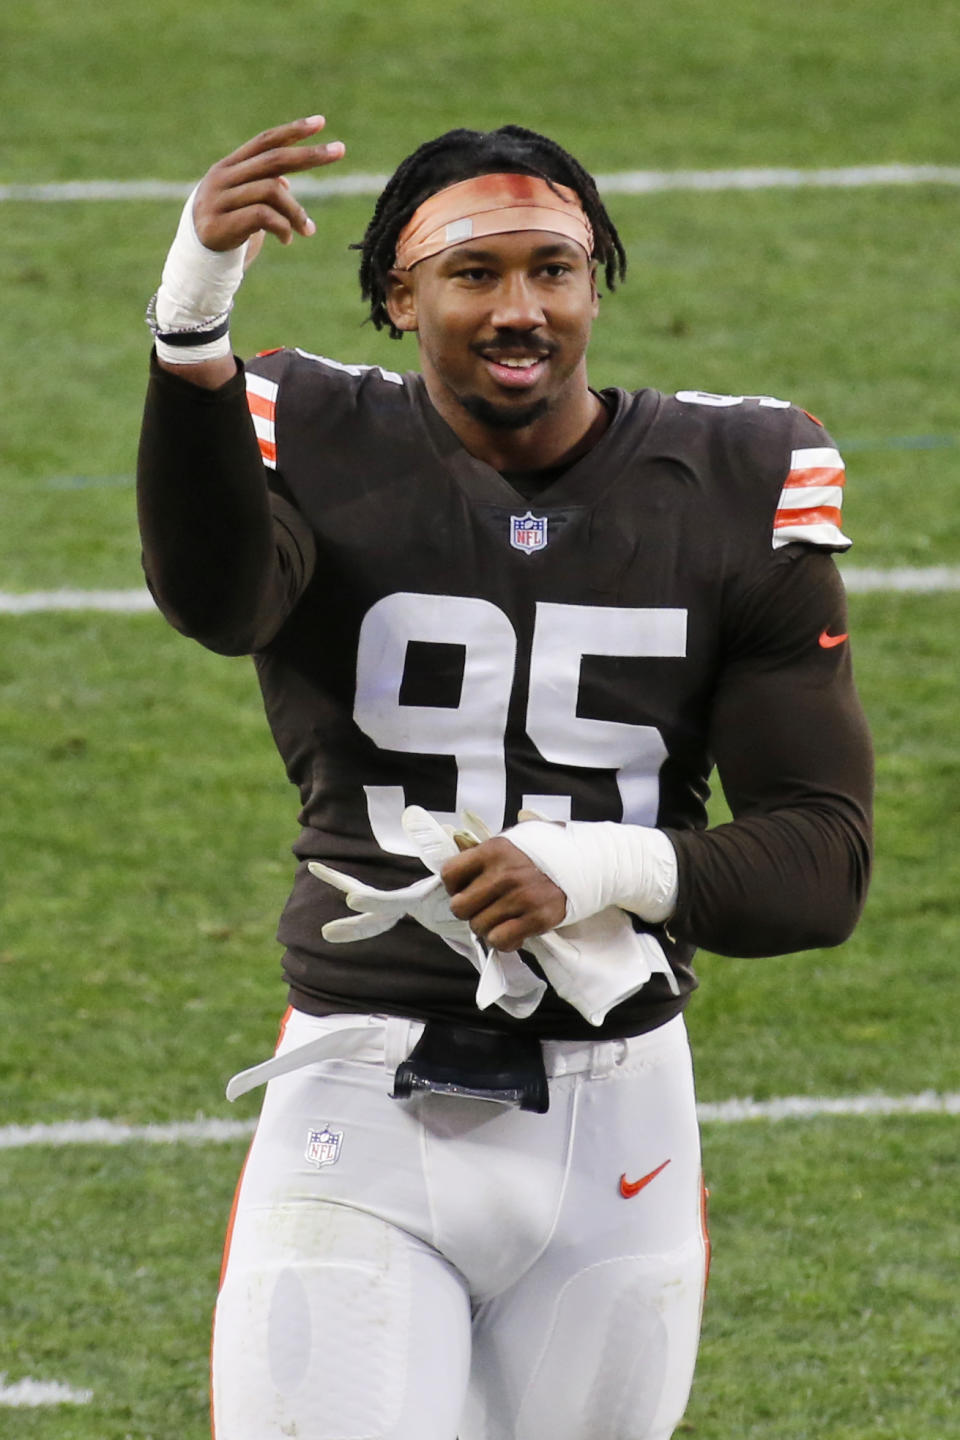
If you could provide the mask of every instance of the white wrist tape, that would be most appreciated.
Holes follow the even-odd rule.
[[[563,824],[534,820],[523,822],[504,832],[504,837],[521,850],[566,894],[567,908],[562,926],[578,923],[613,905],[630,911],[651,923],[662,923],[674,913],[677,896],[677,859],[673,847],[664,832],[648,827],[610,822],[570,822]]]
[[[183,364],[194,363],[230,354],[229,313],[244,273],[244,260],[249,242],[229,251],[213,251],[204,246],[197,235],[193,218],[196,186],[184,206],[176,234],[164,266],[160,285],[147,316],[155,335],[158,357],[170,363]]]

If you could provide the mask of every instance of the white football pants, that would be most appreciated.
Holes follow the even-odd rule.
[[[545,1043],[551,1109],[544,1116],[478,1100],[426,1093],[401,1103],[389,1097],[393,1070],[422,1033],[416,1022],[357,1016],[315,1017],[289,1012],[278,1055],[339,1027],[369,1025],[369,1038],[355,1057],[316,1062],[270,1081],[231,1217],[214,1325],[212,1387],[215,1440],[637,1440],[668,1440],[684,1413],[694,1369],[708,1255],[691,1062],[682,1018],[629,1041]]]

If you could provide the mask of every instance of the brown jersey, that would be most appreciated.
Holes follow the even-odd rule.
[[[278,351],[247,366],[248,395],[264,468],[241,410],[240,380],[211,395],[162,373],[152,382],[141,453],[141,514],[148,579],[170,621],[219,651],[253,652],[272,733],[301,799],[298,873],[279,928],[294,1004],[307,1010],[363,1010],[511,1025],[500,1012],[477,1015],[475,971],[439,939],[408,919],[380,938],[345,946],[325,943],[320,927],[345,911],[341,895],[307,873],[306,860],[320,858],[375,886],[399,886],[424,873],[399,824],[404,805],[418,803],[446,822],[471,809],[496,832],[525,806],[552,818],[658,825],[670,835],[680,858],[680,901],[673,921],[654,932],[681,982],[678,1001],[660,976],[610,1014],[599,1034],[639,1033],[672,1017],[696,983],[690,963],[696,943],[730,953],[763,955],[836,942],[849,930],[864,895],[869,853],[870,750],[851,678],[842,587],[829,553],[849,544],[839,527],[843,464],[825,430],[804,412],[772,399],[608,390],[611,422],[597,445],[529,501],[503,476],[467,452],[430,403],[421,376],[341,364],[297,351]],[[554,1039],[599,1033],[550,991],[523,1028]],[[707,778],[716,760],[736,822],[705,833]],[[175,467],[170,459],[180,432],[195,456]]]

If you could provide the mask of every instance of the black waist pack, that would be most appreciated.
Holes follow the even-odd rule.
[[[406,1099],[416,1092],[426,1091],[491,1101],[543,1114],[549,1108],[549,1095],[541,1043],[534,1037],[427,1021],[423,1034],[408,1058],[397,1067],[392,1098]]]

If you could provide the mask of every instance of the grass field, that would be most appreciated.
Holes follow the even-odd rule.
[[[69,9],[41,0],[0,17],[5,123],[0,140],[0,185],[81,179],[187,181],[261,126],[320,109],[349,148],[344,172],[386,173],[419,141],[453,124],[524,123],[556,135],[594,170],[957,164],[956,5],[930,0],[918,16],[893,0],[713,5],[704,0],[589,10],[570,1],[408,3],[399,12],[355,3],[199,6],[160,0],[145,14],[129,0]],[[268,738],[249,662],[221,660],[178,638],[154,614],[0,614],[0,1127],[104,1119],[138,1125],[256,1114],[255,1096],[228,1107],[224,1079],[270,1049],[283,999],[273,928],[290,880],[296,804]],[[848,455],[848,569],[960,565],[960,328],[957,324],[957,187],[932,184],[610,196],[632,263],[626,288],[604,300],[593,349],[593,382],[789,396],[822,416]],[[684,1434],[707,1440],[952,1440],[960,1435],[955,1349],[960,1238],[956,1115],[924,1114],[705,1125],[715,1258],[700,1366]],[[702,987],[690,1009],[701,1100],[959,1092],[960,759],[954,733],[960,593],[850,595],[857,673],[878,746],[878,866],[862,926],[843,949],[764,962],[701,957]],[[207,1331],[225,1216],[245,1143],[16,1145],[0,1131],[0,1314],[0,1434],[26,1440],[199,1440],[205,1433]],[[174,201],[0,202],[4,420],[0,432],[0,593],[139,586],[132,476],[149,338],[140,320],[177,220]],[[348,244],[363,232],[370,199],[314,201],[315,239],[263,255],[243,286],[233,334],[241,353],[290,342],[346,359],[413,367],[416,355],[363,325]],[[69,1385],[82,1402],[13,1405],[22,1381]]]

